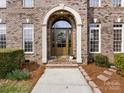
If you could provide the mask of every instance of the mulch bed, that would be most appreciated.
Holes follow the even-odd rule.
[[[34,85],[41,76],[44,72],[45,68],[45,65],[40,65],[36,63],[27,63],[23,65],[21,69],[25,69],[29,71],[31,75],[29,80],[33,82],[34,82]]]
[[[98,79],[97,80],[97,76],[103,73],[105,69],[106,70],[109,68],[99,67],[94,64],[89,64],[87,65],[83,65],[83,67],[88,74],[97,85],[100,89],[102,92],[103,93],[124,93],[124,77],[121,76],[116,73],[115,73],[112,75],[110,80],[108,80],[104,85],[104,82]]]
[[[32,72],[36,70],[40,67],[40,65],[34,62],[35,63],[31,63],[27,62],[28,63],[23,64],[21,68],[21,69],[25,69],[29,71],[30,72]]]

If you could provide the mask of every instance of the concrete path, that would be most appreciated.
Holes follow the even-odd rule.
[[[39,80],[35,86],[31,93],[93,93],[91,89],[87,83],[85,79],[82,75],[78,68],[64,68],[66,69],[62,68],[47,68],[45,71],[45,72]]]

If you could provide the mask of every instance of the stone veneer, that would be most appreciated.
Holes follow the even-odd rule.
[[[34,25],[34,34],[35,38],[34,45],[34,53],[32,54],[28,54],[26,55],[26,59],[30,59],[32,61],[38,62],[39,64],[43,63],[41,62],[42,56],[42,24],[45,16],[48,11],[57,6],[60,4],[64,4],[69,7],[70,7],[79,13],[82,18],[82,24],[83,22],[82,29],[82,58],[84,63],[87,63],[89,54],[88,51],[89,51],[88,48],[88,24],[92,22],[93,22],[93,18],[97,18],[99,23],[101,23],[102,27],[101,36],[101,52],[109,57],[109,58],[112,63],[113,57],[113,31],[112,29],[113,25],[112,25],[115,20],[116,22],[116,18],[121,17],[119,18],[124,19],[124,8],[121,7],[115,8],[112,7],[111,0],[102,0],[101,7],[95,8],[90,8],[88,2],[89,4],[89,0],[34,0],[35,2],[34,8],[29,9],[25,8],[23,8],[22,1],[24,0],[7,0],[7,8],[5,9],[0,9],[0,17],[2,20],[2,22],[7,24],[7,48],[22,48],[22,24],[25,23],[26,23],[26,18],[29,18],[30,23],[33,23]]]

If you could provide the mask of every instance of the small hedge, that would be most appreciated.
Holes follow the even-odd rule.
[[[12,80],[25,80],[29,79],[30,75],[28,71],[24,70],[23,71],[19,70],[14,70],[16,71],[13,71],[9,73],[7,73],[6,78]]]
[[[105,56],[101,54],[97,54],[94,59],[96,65],[103,67],[110,67],[110,63],[109,62],[107,56]]]
[[[24,54],[23,50],[19,49],[0,49],[0,78],[5,78],[8,72],[12,72],[12,71],[20,68],[20,67],[24,62],[25,61]]]
[[[115,54],[114,57],[114,62],[115,66],[118,68],[119,71],[119,75],[120,73],[123,77],[124,75],[124,53],[119,53],[121,54]]]

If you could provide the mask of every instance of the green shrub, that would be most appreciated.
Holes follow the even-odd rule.
[[[6,77],[7,79],[16,80],[25,80],[29,79],[30,75],[28,71],[24,70],[23,71],[19,70],[14,70],[16,71],[13,71],[9,73],[7,73]]]
[[[105,56],[101,54],[97,54],[95,57],[95,61],[94,59],[96,65],[103,67],[110,67],[110,64],[108,60],[107,56]]]
[[[119,72],[123,77],[124,75],[124,54],[122,53],[118,54],[115,54],[114,57],[114,63],[116,67],[117,67],[120,72]]]
[[[0,78],[5,78],[7,73],[20,68],[20,67],[24,62],[25,61],[24,54],[23,50],[19,49],[0,49]]]

